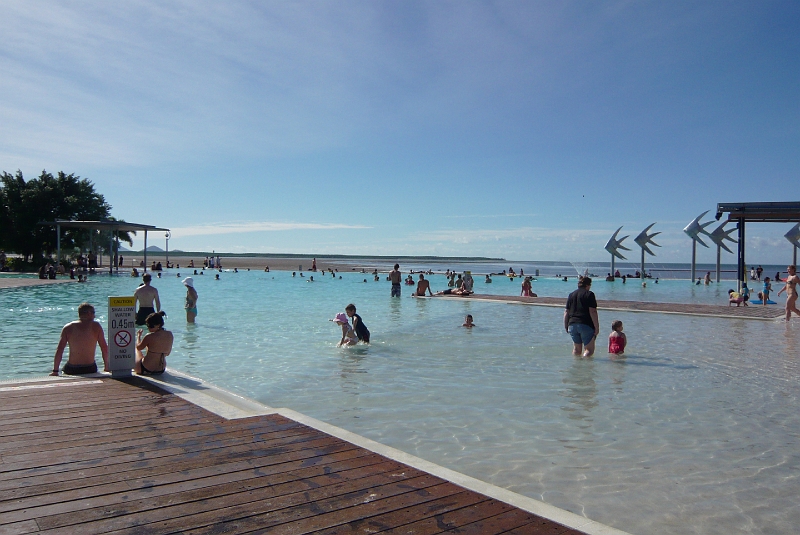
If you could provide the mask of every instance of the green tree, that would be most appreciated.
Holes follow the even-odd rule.
[[[56,177],[44,170],[38,178],[26,182],[20,170],[13,175],[3,172],[0,178],[0,247],[23,255],[25,262],[42,254],[51,255],[57,248],[56,226],[43,225],[39,223],[58,219],[75,220],[109,220],[111,205],[107,203],[103,195],[95,191],[93,183],[74,174],[58,173]],[[91,243],[100,244],[94,239],[98,232],[86,229],[62,228],[61,243],[62,249],[68,250]],[[129,233],[120,233],[120,239],[131,244]]]

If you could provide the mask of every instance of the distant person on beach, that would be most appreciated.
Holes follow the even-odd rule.
[[[350,324],[347,314],[343,313],[338,313],[332,321],[341,327],[342,331],[342,337],[340,341],[337,345],[337,347],[350,346],[357,344],[359,340]]]
[[[623,330],[623,324],[621,320],[614,320],[611,325],[612,331],[609,336],[609,346],[608,353],[616,355],[623,355],[627,342],[627,338]]]
[[[465,318],[465,321],[463,325],[462,323],[462,327],[471,328],[475,327],[476,326],[473,322],[473,316],[469,314],[467,314]]]
[[[763,269],[761,265],[759,265],[756,270],[756,275],[758,280],[761,281],[761,277],[763,272]]]
[[[198,313],[197,306],[198,293],[197,292],[193,285],[193,277],[187,277],[182,282],[187,289],[187,293],[185,299],[185,308],[187,320],[188,323],[195,323],[195,319]]]
[[[785,308],[786,312],[785,321],[790,321],[792,312],[800,316],[800,310],[798,310],[796,303],[798,298],[797,289],[797,284],[800,280],[796,273],[796,266],[790,264],[787,268],[788,274],[783,288],[777,292],[779,296],[786,290],[787,298]]]
[[[146,319],[148,334],[142,337],[143,330],[137,330],[136,358],[134,370],[138,375],[158,375],[164,373],[166,366],[166,357],[170,354],[173,344],[173,334],[169,331],[164,329],[164,311],[151,314]],[[143,353],[146,348],[147,352]]]
[[[312,263],[311,271],[316,272],[317,270],[316,258],[313,258]]]
[[[399,270],[399,264],[395,263],[393,270],[389,274],[389,279],[391,283],[391,297],[401,297],[401,284],[402,274]]]
[[[425,296],[426,291],[428,292],[429,296],[433,296],[433,293],[430,288],[430,281],[426,280],[423,274],[419,274],[419,280],[417,284],[417,289],[412,296],[420,297]]]
[[[370,332],[363,322],[360,316],[356,312],[356,306],[352,303],[347,305],[345,311],[348,317],[352,318],[353,330],[355,331],[357,338],[367,344],[370,342]]]
[[[68,323],[62,330],[58,346],[55,353],[53,370],[50,375],[59,376],[59,366],[62,360],[65,347],[69,345],[69,354],[67,363],[63,370],[66,375],[77,375],[97,373],[97,366],[95,360],[95,347],[99,344],[104,364],[104,371],[110,371],[108,347],[105,338],[102,326],[95,319],[95,309],[91,304],[83,303],[78,307],[79,320]]]
[[[144,325],[147,317],[151,314],[161,310],[160,300],[158,290],[150,285],[151,281],[151,275],[146,273],[142,277],[143,283],[138,287],[134,293],[135,301],[139,307],[136,314],[135,323],[138,327]]]
[[[591,289],[592,279],[588,277],[579,277],[578,289],[569,294],[564,314],[564,330],[569,333],[573,341],[573,355],[578,356],[590,357],[594,354],[596,338],[599,333],[599,324],[596,298]]]

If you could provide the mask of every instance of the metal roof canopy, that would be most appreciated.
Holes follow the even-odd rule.
[[[76,221],[56,219],[55,221],[49,222],[42,222],[41,225],[49,225],[56,226],[57,232],[57,258],[60,262],[60,227],[77,228],[85,228],[97,230],[105,230],[131,232],[144,231],[144,272],[147,272],[147,237],[148,231],[162,231],[169,232],[169,229],[148,225],[132,223],[121,221],[111,221],[107,220],[97,221]],[[111,253],[113,250],[113,237],[110,249],[110,271],[111,273],[114,267],[113,256]]]
[[[800,202],[753,202],[751,203],[717,203],[716,217],[719,221],[724,213],[728,213],[728,222],[736,222],[738,230],[738,272],[739,287],[746,283],[745,244],[745,222],[800,223]]]

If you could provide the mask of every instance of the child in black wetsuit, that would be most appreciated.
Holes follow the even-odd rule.
[[[344,309],[348,317],[352,318],[353,328],[359,340],[369,345],[370,337],[370,332],[363,322],[360,316],[356,312],[356,307],[354,304],[350,304]]]

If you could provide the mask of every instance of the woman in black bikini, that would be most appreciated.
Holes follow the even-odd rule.
[[[158,313],[152,313],[147,317],[145,322],[149,333],[142,338],[142,330],[137,331],[137,338],[135,368],[136,373],[142,375],[154,375],[164,373],[166,366],[166,356],[170,354],[173,343],[173,333],[164,329],[163,311]],[[146,355],[142,352],[146,349]]]

